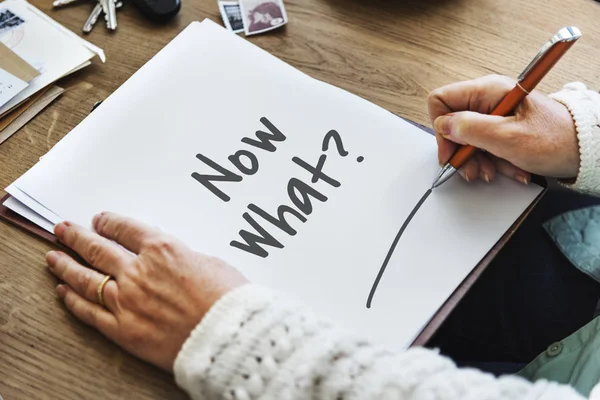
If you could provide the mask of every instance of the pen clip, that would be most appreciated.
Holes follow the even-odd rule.
[[[559,43],[569,42],[577,40],[581,37],[581,31],[576,27],[572,26],[562,28],[546,43],[542,47],[538,53],[529,64],[518,77],[518,81],[521,82],[527,75],[537,64],[552,47]]]

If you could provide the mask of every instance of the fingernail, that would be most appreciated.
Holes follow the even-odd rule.
[[[60,284],[56,286],[56,292],[61,299],[62,299],[66,296],[67,292],[65,285],[61,284]]]
[[[528,185],[529,183],[529,181],[526,175],[518,174],[517,176],[517,180],[525,185]]]
[[[434,122],[434,127],[435,131],[443,135],[449,135],[451,132],[450,119],[452,118],[449,116],[439,116]]]
[[[464,177],[467,182],[471,182],[471,180],[469,174],[465,172],[464,175]]]
[[[484,172],[483,175],[484,180],[486,183],[490,183],[490,179],[488,174]]]
[[[52,268],[59,256],[58,252],[54,251],[48,251],[50,252],[46,253],[46,260],[50,268]]]

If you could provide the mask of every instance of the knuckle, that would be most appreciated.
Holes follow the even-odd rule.
[[[483,78],[487,81],[490,82],[498,82],[505,78],[504,76],[496,73],[492,74],[490,74]]]
[[[103,294],[104,300],[106,304],[114,306],[117,310],[119,307],[119,298],[117,285],[115,280],[110,280],[105,286]],[[97,292],[98,288],[96,287],[93,291],[92,295],[95,300],[97,297]]]
[[[132,290],[128,290],[126,289],[119,293],[117,300],[120,307],[124,309],[134,313],[140,310],[141,306],[138,296],[134,294]]]
[[[67,245],[75,249],[79,247],[81,239],[79,232],[75,229],[70,228],[65,231],[64,240]]]
[[[90,307],[85,310],[87,322],[88,321],[91,325],[96,325],[99,318],[99,309],[96,307]]]
[[[495,74],[491,74],[475,80],[475,92],[484,94],[489,92],[491,88],[498,88],[503,91],[507,91],[511,90],[514,85],[515,81],[513,79],[503,75]]]
[[[148,257],[144,256],[132,263],[122,271],[123,279],[123,283],[119,286],[125,289],[119,294],[125,296],[129,294],[135,295],[139,294],[140,290],[149,285],[150,285],[156,282],[149,282],[148,265],[153,262],[153,257]]]
[[[86,255],[87,255],[87,260],[93,265],[99,264],[104,256],[104,251],[100,243],[94,241],[88,244]]]
[[[442,93],[442,88],[436,88],[429,93],[428,98],[428,103],[430,103],[440,98]]]
[[[122,240],[125,235],[126,228],[126,224],[122,221],[114,221],[112,226],[112,230],[113,236],[116,241],[118,241]]]
[[[61,277],[62,278],[69,270],[69,260],[67,255],[61,254],[56,263],[54,266],[54,270],[57,276]]]
[[[92,275],[90,271],[85,271],[78,275],[77,281],[76,283],[81,293],[87,293],[90,288],[91,288],[92,284]]]
[[[176,245],[173,239],[166,236],[161,236],[150,239],[146,241],[145,246],[149,251],[163,254],[166,253],[170,253],[174,252]]]
[[[492,74],[485,77],[489,84],[490,83],[494,83],[500,85],[504,85],[510,87],[514,84],[514,80],[511,78],[507,76],[498,74]]]
[[[75,309],[74,298],[70,290],[67,290],[67,292],[64,299],[64,303],[68,310],[69,310],[73,313],[75,313]]]
[[[136,286],[140,286],[144,281],[142,270],[142,266],[138,262],[131,264],[131,267],[123,271],[124,276],[128,282]]]
[[[470,132],[468,119],[462,114],[458,114],[453,117],[454,129],[452,132],[453,135],[457,137],[464,138],[468,137]]]
[[[72,315],[73,315],[77,318],[80,319],[82,318],[80,306],[75,297],[72,293],[68,293],[65,299],[65,305]]]
[[[82,303],[74,293],[73,291],[69,291],[65,299],[65,304],[67,308],[73,315],[82,320],[86,321],[87,319],[86,311]]]

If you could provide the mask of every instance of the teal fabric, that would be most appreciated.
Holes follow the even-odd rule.
[[[517,374],[533,382],[540,379],[544,379],[570,385],[583,395],[587,397],[594,386],[600,382],[600,316],[564,340],[552,344],[541,354]],[[544,228],[565,256],[571,261],[574,266],[600,283],[600,205],[569,212],[556,217],[544,224]]]
[[[592,389],[600,380],[600,316],[564,340],[552,344],[521,371],[516,374],[532,382],[542,379],[572,386],[583,396],[588,397]]]
[[[573,265],[599,282],[600,282],[600,206],[595,206],[569,212],[556,217],[544,224],[544,227],[554,241],[563,253],[573,264]]]

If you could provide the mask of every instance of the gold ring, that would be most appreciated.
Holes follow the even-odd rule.
[[[104,307],[106,307],[104,300],[103,294],[104,288],[108,281],[112,279],[111,275],[107,275],[102,281],[98,287],[97,291],[97,295],[100,306],[101,305]]]

